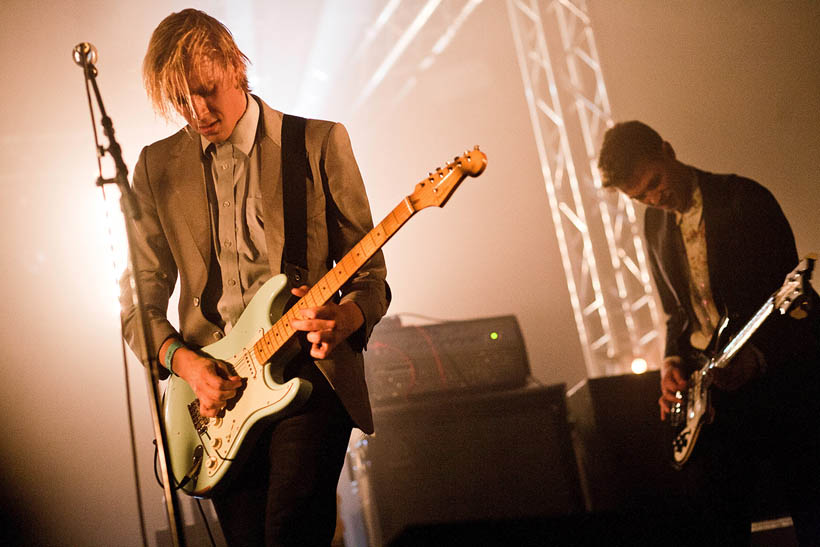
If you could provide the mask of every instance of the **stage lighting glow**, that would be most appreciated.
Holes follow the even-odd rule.
[[[500,337],[499,336],[498,332],[491,332],[489,336],[490,336],[490,339],[495,340],[496,340]]]
[[[107,195],[96,194],[97,199],[93,203],[91,218],[94,226],[95,241],[89,246],[88,252],[94,257],[90,259],[95,268],[110,272],[110,283],[96,289],[102,293],[101,297],[109,317],[118,317],[120,309],[119,302],[119,278],[127,266],[127,238],[121,213],[119,209],[119,191],[113,188],[107,191]]]
[[[648,367],[646,360],[642,358],[636,358],[632,360],[631,366],[632,372],[636,374],[641,374],[647,371]]]

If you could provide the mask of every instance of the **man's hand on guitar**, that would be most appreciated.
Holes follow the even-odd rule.
[[[200,415],[206,417],[215,417],[237,393],[243,385],[242,378],[230,371],[227,364],[204,356],[185,347],[180,347],[173,356],[173,371],[187,382],[196,395],[200,403]],[[170,343],[163,343],[162,356]]]
[[[671,410],[672,405],[679,401],[675,393],[685,391],[688,387],[688,377],[681,368],[681,358],[673,355],[665,359],[662,367],[661,390],[661,397],[659,398],[660,414],[661,420],[666,420]]]
[[[765,359],[761,353],[753,346],[747,343],[724,368],[714,368],[711,372],[714,385],[718,388],[725,391],[732,391],[736,390],[752,379],[761,375],[765,370]]]
[[[300,319],[291,322],[292,326],[298,330],[307,332],[307,341],[311,343],[310,355],[317,359],[324,359],[328,357],[336,346],[361,327],[364,321],[364,316],[358,305],[349,301],[341,304],[330,302],[326,305],[312,308],[306,308],[298,312]],[[309,289],[306,285],[292,289],[291,293],[300,298],[307,294]]]

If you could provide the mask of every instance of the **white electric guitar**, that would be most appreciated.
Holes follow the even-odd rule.
[[[705,363],[689,376],[689,386],[686,393],[678,392],[678,402],[673,405],[670,418],[672,426],[677,429],[673,442],[673,464],[680,469],[689,459],[704,424],[711,423],[714,417],[714,410],[711,403],[711,389],[713,381],[713,369],[731,367],[732,360],[749,339],[776,310],[782,315],[788,312],[793,317],[799,319],[805,317],[806,312],[803,308],[810,290],[810,281],[816,258],[816,254],[808,254],[786,278],[783,285],[774,293],[752,317],[712,358],[704,358]],[[728,321],[724,320],[718,330],[717,335],[718,342],[726,328]]]
[[[476,147],[418,182],[413,193],[402,200],[391,213],[358,243],[304,296],[289,309],[285,309],[291,297],[286,276],[282,274],[272,277],[258,291],[227,336],[200,350],[210,356],[228,363],[246,384],[239,396],[214,418],[200,417],[198,399],[185,380],[175,376],[170,377],[163,399],[163,418],[166,429],[173,476],[178,486],[193,496],[208,497],[241,458],[242,445],[251,440],[261,423],[276,420],[286,415],[307,399],[311,389],[310,383],[297,377],[279,384],[277,377],[287,362],[299,351],[299,345],[291,321],[300,309],[325,305],[357,271],[419,210],[432,206],[442,207],[466,176],[479,176],[487,165],[487,156]]]

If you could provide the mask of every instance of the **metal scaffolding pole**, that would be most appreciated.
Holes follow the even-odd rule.
[[[611,113],[585,0],[507,0],[507,6],[547,196],[557,237],[575,321],[589,378],[631,372],[633,360],[643,358],[650,369],[659,367],[662,355],[659,306],[652,284],[635,209],[631,201],[618,192],[602,189],[597,166],[597,151],[606,128],[612,125]],[[374,100],[378,89],[389,84],[392,93],[381,94],[397,104],[415,84],[418,76],[433,64],[437,55],[443,51],[481,0],[426,0],[422,2],[387,0],[372,22],[366,26],[365,35],[353,57],[351,102],[357,105]]]
[[[596,165],[597,150],[605,130],[613,122],[586,6],[583,0],[506,0],[545,186],[558,241],[575,319],[589,376],[593,377],[631,372],[633,359],[643,358],[650,368],[658,368],[661,358],[660,318],[633,203],[620,193],[603,189]]]

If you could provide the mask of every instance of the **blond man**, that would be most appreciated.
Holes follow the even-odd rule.
[[[226,336],[262,283],[283,270],[285,219],[282,194],[282,115],[249,92],[245,58],[225,26],[202,11],[187,9],[166,17],[153,32],[143,64],[145,86],[156,111],[165,117],[181,116],[188,124],[174,135],[144,148],[134,171],[134,186],[143,214],[138,224],[135,267],[147,313],[147,326],[160,363],[187,382],[199,398],[201,416],[216,416],[242,387],[242,380],[229,366],[196,350]],[[335,490],[352,426],[372,433],[373,426],[361,354],[372,329],[386,311],[390,299],[383,256],[378,252],[343,288],[340,297],[323,306],[307,309],[292,326],[305,333],[304,351],[286,367],[285,375],[305,378],[314,386],[310,398],[297,413],[266,428],[255,445],[247,447],[248,459],[214,494],[213,503],[229,545],[318,545],[330,543],[336,522]],[[292,292],[300,297],[373,227],[368,201],[345,127],[336,123],[308,119],[305,124],[307,281]],[[121,298],[126,337],[134,348],[136,325],[130,286],[124,275]],[[179,278],[179,327],[169,322],[165,310]]]

